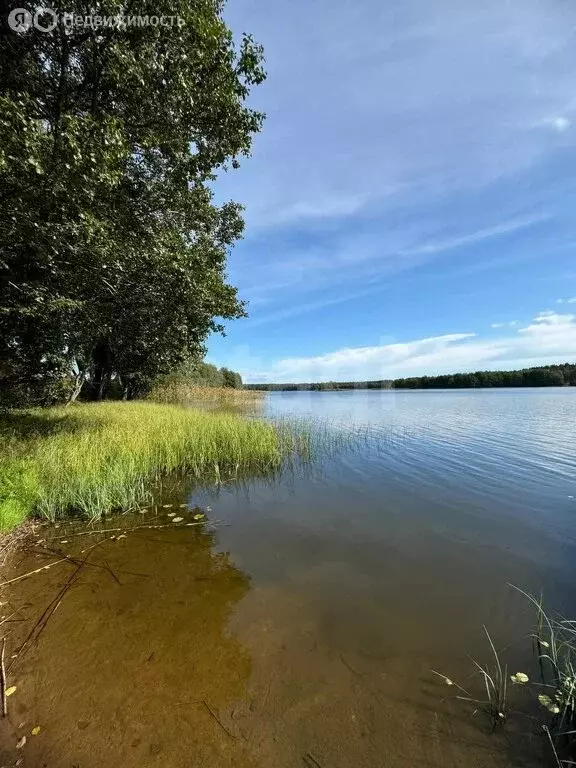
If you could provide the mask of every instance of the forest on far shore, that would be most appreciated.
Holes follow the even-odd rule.
[[[247,389],[271,391],[318,390],[379,389],[443,389],[468,388],[576,386],[576,364],[565,363],[563,364],[537,367],[508,371],[480,371],[465,373],[458,373],[435,376],[426,376],[358,382],[341,382],[289,383],[258,383],[244,385]]]

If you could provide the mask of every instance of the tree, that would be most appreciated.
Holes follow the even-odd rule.
[[[67,27],[61,19],[51,34],[32,29],[22,35],[4,28],[0,56],[0,373],[3,388],[40,403],[49,400],[49,383],[69,382],[71,397],[87,379],[93,397],[104,397],[113,378],[121,381],[126,397],[139,393],[156,375],[169,370],[188,355],[201,358],[205,336],[223,328],[215,318],[235,318],[246,313],[233,288],[225,282],[225,265],[229,249],[242,233],[241,209],[235,202],[215,206],[210,186],[218,171],[238,166],[239,158],[249,154],[252,135],[260,129],[264,115],[245,106],[251,87],[263,81],[262,49],[246,35],[237,47],[222,19],[221,0],[158,0],[138,4],[139,15],[179,16],[181,26]],[[50,4],[57,13],[83,14],[87,7],[78,0],[64,3],[59,0]],[[102,17],[125,12],[126,5],[118,0],[106,0],[98,5]],[[34,11],[31,2],[18,2],[18,6]]]
[[[230,388],[242,388],[242,379],[239,373],[233,371],[223,366],[220,370],[223,378],[223,386]]]

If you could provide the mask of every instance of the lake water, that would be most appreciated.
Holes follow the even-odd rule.
[[[529,640],[535,612],[510,583],[537,594],[543,589],[547,604],[576,616],[576,389],[524,389],[520,390],[288,392],[267,395],[265,409],[268,417],[312,418],[329,442],[339,446],[308,465],[269,479],[227,483],[208,489],[165,488],[163,502],[203,508],[216,528],[136,530],[121,541],[108,540],[93,550],[99,567],[87,568],[16,670],[21,696],[14,719],[43,726],[42,734],[29,740],[26,766],[123,766],[308,768],[485,767],[540,765],[540,736],[518,716],[492,735],[489,722],[469,704],[456,700],[433,669],[464,683],[476,696],[483,692],[468,658],[490,659],[484,624],[515,672],[532,666]],[[48,603],[67,573],[55,567],[39,580],[20,581],[14,600],[21,612]],[[87,546],[65,527],[58,538],[61,548]],[[155,521],[170,511],[159,507]],[[20,571],[32,566],[24,559]]]

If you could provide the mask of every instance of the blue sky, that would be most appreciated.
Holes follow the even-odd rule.
[[[226,16],[235,33],[249,31],[265,46],[268,80],[253,93],[252,104],[268,114],[263,131],[255,140],[253,155],[238,171],[222,174],[216,185],[217,199],[236,199],[245,205],[246,233],[229,258],[229,278],[248,302],[250,318],[227,323],[227,337],[210,337],[208,360],[239,370],[247,381],[359,380],[487,368],[503,368],[576,360],[576,4],[562,0],[486,0],[482,3],[436,0],[229,0]]]

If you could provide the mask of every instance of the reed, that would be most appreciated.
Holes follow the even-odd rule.
[[[40,515],[51,521],[71,513],[92,517],[134,506],[146,499],[154,482],[169,473],[178,472],[198,478],[219,478],[225,473],[248,471],[264,472],[278,468],[287,456],[306,453],[308,438],[285,425],[279,427],[271,423],[234,414],[207,411],[148,402],[81,404],[68,408],[56,408],[11,412],[0,417],[0,529],[9,530],[30,515]]]
[[[500,656],[486,627],[484,626],[484,631],[488,640],[491,652],[491,660],[484,664],[472,659],[475,670],[481,678],[486,698],[476,698],[468,691],[441,673],[432,670],[434,674],[444,679],[445,683],[451,686],[455,686],[460,692],[456,698],[473,703],[490,717],[494,729],[503,724],[506,719],[508,710],[508,680],[507,667],[502,663]]]
[[[541,679],[538,686],[538,700],[544,712],[548,712],[547,721],[542,726],[551,746],[556,761],[561,765],[576,765],[576,621],[546,612],[543,607],[543,601],[515,586],[510,585],[533,604],[537,611],[536,632],[532,635],[539,664]]]
[[[184,380],[177,380],[163,383],[158,385],[150,392],[148,399],[154,402],[168,404],[195,405],[201,405],[205,404],[229,406],[258,404],[262,402],[266,394],[265,392],[223,387],[198,386]]]
[[[475,698],[466,690],[446,676],[433,670],[447,685],[452,686],[458,691],[457,698],[476,703],[492,717],[494,725],[505,722],[509,710],[508,699],[509,683],[525,688],[529,695],[527,711],[522,713],[539,726],[554,765],[558,768],[576,765],[576,620],[569,620],[559,615],[550,614],[544,610],[543,601],[515,586],[510,585],[528,600],[536,610],[535,630],[531,635],[539,671],[539,679],[530,680],[527,674],[519,672],[509,676],[486,628],[484,628],[490,644],[493,661],[484,666],[472,661],[483,680],[486,698]],[[536,719],[532,714],[536,700],[538,704]]]

